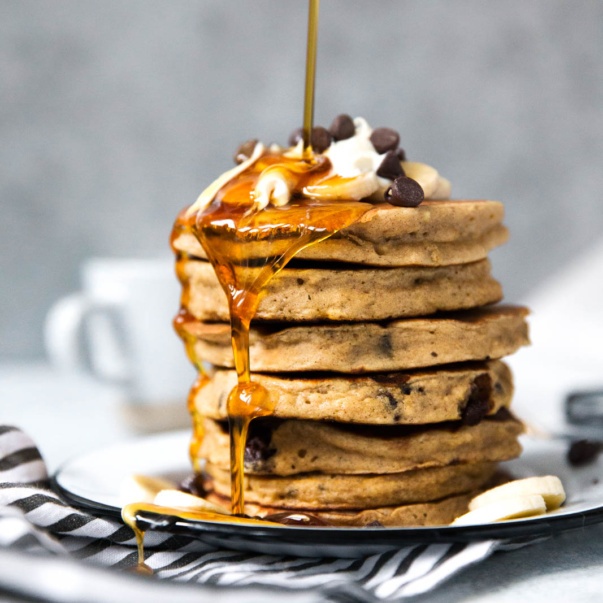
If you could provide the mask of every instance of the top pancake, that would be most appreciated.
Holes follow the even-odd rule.
[[[491,249],[505,242],[508,236],[507,230],[502,224],[504,210],[501,202],[485,200],[448,200],[444,201],[425,201],[416,208],[397,207],[386,204],[378,205],[356,223],[327,239],[300,252],[296,258],[319,261],[341,261],[349,263],[382,266],[442,266],[474,262],[485,258]],[[198,258],[206,258],[205,253],[183,218],[182,213],[175,224],[172,236],[172,246],[177,253]],[[270,256],[270,242],[265,249],[258,249],[258,255]]]

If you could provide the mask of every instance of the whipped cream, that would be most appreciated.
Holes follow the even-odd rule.
[[[343,200],[383,202],[385,194],[392,185],[392,180],[376,175],[387,153],[378,153],[371,141],[373,130],[364,118],[358,117],[354,119],[355,133],[349,138],[333,142],[321,155],[330,161],[330,170],[323,178],[299,188],[299,179],[284,165],[271,165],[258,174],[255,187],[252,193],[253,209],[260,210],[270,205],[278,207],[286,205],[294,195],[331,201]],[[206,189],[189,209],[188,214],[203,210],[210,205],[220,189],[245,171],[251,170],[258,159],[267,153],[280,154],[289,159],[303,160],[303,141],[299,140],[297,145],[286,150],[272,144],[268,149],[258,142],[249,158],[231,170],[223,174]],[[405,176],[414,180],[422,187],[425,199],[450,199],[450,181],[440,176],[435,168],[423,163],[401,161]]]

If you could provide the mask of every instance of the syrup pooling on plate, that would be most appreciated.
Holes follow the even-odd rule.
[[[292,157],[285,153],[267,151],[219,190],[209,206],[191,215],[192,228],[214,269],[228,300],[231,323],[231,334],[238,384],[230,394],[227,402],[231,439],[231,486],[232,510],[234,514],[244,514],[243,459],[247,430],[252,419],[273,414],[274,401],[262,386],[252,381],[249,363],[249,329],[264,290],[272,278],[301,250],[323,240],[356,221],[372,207],[368,204],[352,201],[322,201],[302,198],[304,191],[323,182],[341,181],[330,172],[330,162],[325,157],[315,156],[308,160]],[[265,194],[269,197],[267,205],[262,198]],[[270,182],[266,189],[262,187],[265,182]],[[267,243],[271,255],[266,255]],[[280,189],[278,183],[284,183]]]
[[[181,508],[175,508],[149,503],[136,502],[124,506],[121,513],[123,521],[133,530],[137,541],[138,561],[136,568],[137,573],[149,575],[153,574],[153,569],[144,562],[144,540],[145,530],[139,527],[137,518],[146,512],[156,516],[195,521],[210,521],[220,523],[247,525],[278,526],[283,525],[265,519],[261,520],[247,517],[236,517],[210,511],[193,511]]]

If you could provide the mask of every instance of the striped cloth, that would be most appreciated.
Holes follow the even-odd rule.
[[[429,591],[462,569],[485,559],[494,551],[511,547],[496,541],[488,541],[465,544],[436,544],[407,546],[395,551],[359,559],[316,559],[274,556],[215,549],[195,539],[167,533],[150,532],[145,540],[146,561],[158,578],[203,584],[235,586],[266,586],[297,590],[319,589],[325,600],[357,602],[395,601]],[[45,465],[35,444],[26,434],[14,427],[0,425],[0,546],[31,552],[72,556],[99,565],[120,569],[133,568],[137,562],[136,544],[131,530],[119,521],[98,517],[67,505],[50,488]]]

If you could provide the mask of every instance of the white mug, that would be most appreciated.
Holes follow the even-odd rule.
[[[185,415],[187,394],[195,376],[195,371],[188,361],[183,345],[173,328],[172,321],[178,310],[180,287],[174,272],[174,262],[170,259],[126,259],[96,258],[85,261],[81,270],[82,290],[58,300],[48,313],[45,328],[45,343],[51,361],[65,370],[90,372],[99,379],[120,385],[130,406],[144,407],[147,414],[150,406],[182,408]],[[164,417],[166,428],[172,427],[173,418]],[[140,426],[144,431],[150,427]],[[153,429],[163,427],[157,424]]]

